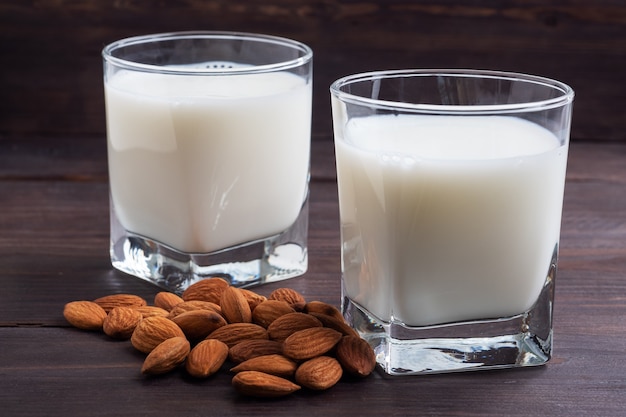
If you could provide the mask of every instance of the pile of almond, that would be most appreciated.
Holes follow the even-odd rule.
[[[151,306],[140,296],[129,294],[117,294],[105,296],[92,301],[73,301],[64,306],[64,316],[70,324],[80,329],[100,331],[113,338],[128,339],[134,348],[146,354],[141,372],[146,375],[164,374],[183,366],[188,375],[198,378],[206,378],[232,363],[230,370],[233,374],[232,385],[242,394],[258,397],[278,397],[287,395],[301,389],[324,390],[334,386],[345,374],[361,377],[369,376],[377,363],[371,346],[346,324],[339,310],[330,304],[319,301],[306,301],[302,294],[290,288],[276,289],[267,297],[246,289],[231,286],[226,280],[215,277],[202,280],[188,287],[180,296],[171,292],[158,292]]]

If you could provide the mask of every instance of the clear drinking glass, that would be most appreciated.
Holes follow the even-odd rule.
[[[341,226],[342,278],[342,309],[347,320],[374,347],[379,365],[389,374],[399,375],[538,365],[548,362],[552,351],[552,309],[573,98],[574,90],[561,82],[523,74],[467,70],[401,70],[352,75],[335,81],[331,87]]]
[[[178,293],[197,280],[210,276],[220,276],[240,287],[285,279],[303,274],[307,268],[308,190],[309,173],[312,85],[312,51],[307,45],[288,39],[248,33],[182,32],[129,38],[108,45],[103,50],[111,208],[111,259],[114,267]]]

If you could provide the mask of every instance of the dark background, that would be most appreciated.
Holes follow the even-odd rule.
[[[124,37],[161,32],[189,30],[223,30],[257,32],[289,37],[309,44],[314,49],[314,117],[317,121],[313,140],[331,140],[331,131],[328,86],[335,79],[348,73],[381,69],[406,68],[476,68],[523,72],[555,78],[571,85],[576,91],[572,140],[626,141],[626,89],[624,85],[626,70],[626,0],[487,0],[479,1],[441,0],[437,1],[361,0],[229,0],[216,1],[194,0],[41,0],[37,1],[5,0],[0,5],[0,139],[10,137],[76,137],[101,141],[105,136],[101,52],[104,45]]]

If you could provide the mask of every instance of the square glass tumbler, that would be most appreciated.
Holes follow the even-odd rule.
[[[194,282],[210,276],[223,277],[233,285],[243,287],[302,275],[307,269],[308,198],[312,88],[312,51],[308,46],[292,40],[259,34],[203,32],[180,32],[128,38],[106,46],[103,51],[111,216],[110,253],[113,267],[175,292],[181,292]]]
[[[552,353],[552,309],[573,98],[572,88],[560,82],[530,75],[476,70],[398,70],[351,75],[333,82],[331,89],[341,227],[342,285],[342,310],[347,320],[374,347],[379,365],[390,375],[433,373],[546,364]]]

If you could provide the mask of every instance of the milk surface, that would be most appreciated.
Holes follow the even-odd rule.
[[[299,77],[285,72],[249,75],[209,76],[159,74],[121,71],[105,81],[110,183],[112,200],[118,219],[126,230],[142,235],[184,252],[207,253],[278,234],[295,221],[306,197],[309,170],[311,99],[311,84]]]
[[[401,116],[358,117],[349,121],[344,133],[336,128],[336,151],[342,235],[342,265],[345,294],[383,321],[398,321],[410,326],[422,326],[468,320],[506,317],[527,311],[536,301],[546,278],[552,255],[559,238],[567,150],[552,133],[537,125],[517,118],[494,116]]]

